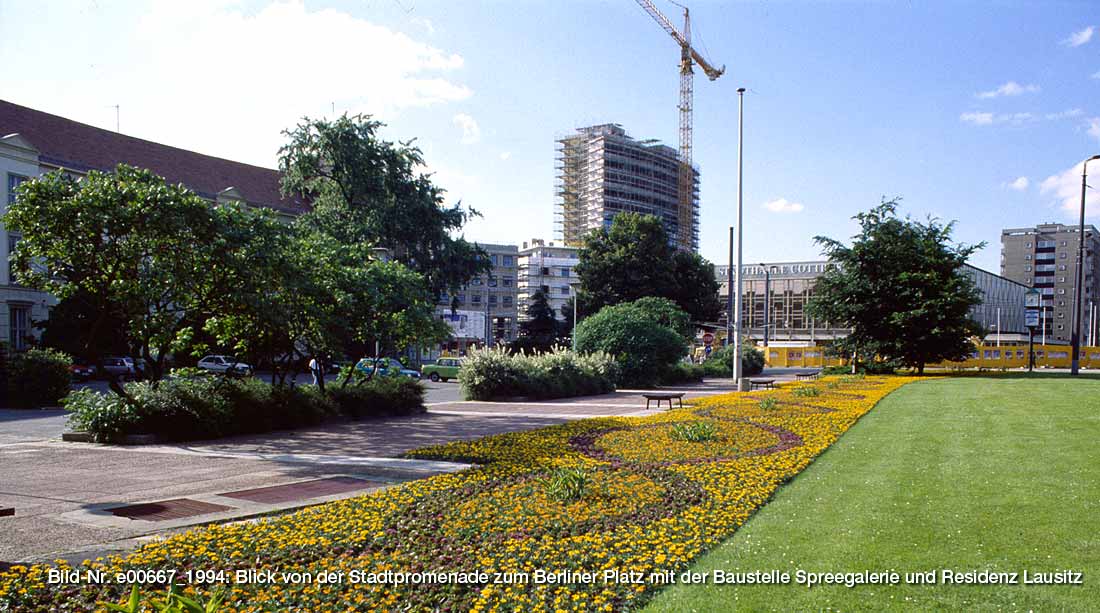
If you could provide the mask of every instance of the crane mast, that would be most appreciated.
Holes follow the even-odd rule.
[[[715,68],[691,46],[691,27],[689,10],[684,6],[684,27],[682,33],[662,14],[650,0],[635,0],[677,43],[681,50],[680,66],[679,137],[678,210],[678,230],[676,239],[680,248],[689,251],[695,250],[693,229],[695,225],[694,197],[694,174],[692,162],[693,104],[693,65],[698,64],[711,81],[715,80],[724,73],[725,67]]]

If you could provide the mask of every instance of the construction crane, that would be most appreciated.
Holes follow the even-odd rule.
[[[678,194],[679,204],[677,241],[681,248],[689,251],[694,250],[694,238],[693,229],[695,224],[693,202],[694,180],[692,164],[693,64],[697,63],[712,82],[725,73],[725,66],[716,69],[691,46],[691,27],[688,7],[672,2],[683,9],[684,19],[683,33],[679,32],[667,17],[649,0],[635,0],[678,44],[681,50],[680,69],[680,98],[679,107],[680,115],[679,138],[680,165],[678,179]]]

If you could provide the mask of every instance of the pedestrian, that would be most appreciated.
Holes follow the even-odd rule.
[[[308,366],[312,376],[314,385],[318,385],[320,380],[323,378],[323,369],[319,360],[314,356],[310,361]]]

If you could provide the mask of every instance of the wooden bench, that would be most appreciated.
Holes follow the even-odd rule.
[[[806,381],[813,380],[817,379],[820,375],[822,371],[817,371],[810,373],[796,373],[796,381]]]
[[[775,386],[775,379],[750,379],[750,391],[755,389],[762,388],[773,389]]]
[[[649,393],[643,394],[647,401],[646,409],[650,409],[650,401],[655,400],[657,401],[657,408],[660,408],[661,401],[662,401],[667,399],[670,411],[673,407],[672,402],[673,399],[677,399],[679,403],[679,407],[683,408],[682,399],[685,393],[681,392],[670,392],[668,393]]]

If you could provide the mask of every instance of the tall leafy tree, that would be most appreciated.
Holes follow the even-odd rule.
[[[713,272],[713,266],[699,255],[677,251],[670,245],[668,235],[658,217],[631,213],[621,213],[615,216],[610,227],[594,230],[586,238],[575,269],[581,280],[579,311],[591,315],[606,306],[624,303],[647,297],[663,297],[672,301],[689,314],[693,321],[715,321],[723,308],[718,298],[719,286]]]
[[[951,239],[953,223],[943,224],[932,218],[925,223],[897,216],[897,199],[891,200],[855,217],[861,229],[848,246],[827,237],[816,237],[831,265],[818,280],[808,310],[815,318],[853,329],[852,333],[833,346],[867,360],[876,356],[922,372],[927,363],[964,358],[972,349],[969,338],[981,330],[969,314],[970,309],[981,302],[981,293],[962,269],[968,257],[983,245],[954,244]]]
[[[314,230],[327,234],[345,245],[364,245],[391,249],[398,261],[425,276],[429,290],[438,297],[444,290],[454,292],[477,274],[488,270],[488,258],[485,251],[455,235],[476,211],[444,203],[444,191],[432,183],[431,176],[421,171],[424,165],[423,153],[410,142],[393,143],[380,138],[382,123],[361,115],[344,116],[335,120],[305,120],[294,129],[284,132],[290,141],[280,150],[280,167],[284,174],[283,192],[300,194],[312,202],[313,210],[306,218]]]
[[[15,267],[21,283],[66,299],[78,297],[95,317],[86,323],[83,354],[99,364],[116,331],[113,322],[126,321],[131,356],[144,360],[147,375],[156,380],[163,375],[168,354],[185,342],[191,330],[184,314],[206,314],[216,309],[220,299],[237,283],[230,268],[224,265],[224,254],[233,248],[220,243],[219,223],[208,204],[181,185],[171,185],[147,170],[121,165],[112,173],[92,171],[79,183],[60,171],[23,184],[18,198],[3,219],[6,226],[23,234],[15,254]],[[112,381],[113,390],[125,394],[117,381]]]

